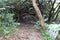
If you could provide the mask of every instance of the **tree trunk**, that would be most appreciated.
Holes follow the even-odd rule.
[[[43,18],[40,10],[38,6],[37,5],[36,0],[32,0],[33,6],[36,12],[36,14],[37,14],[41,25],[44,31],[46,29]]]

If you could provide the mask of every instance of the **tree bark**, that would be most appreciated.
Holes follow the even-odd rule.
[[[46,29],[43,18],[40,10],[38,6],[37,5],[36,0],[32,0],[32,3],[37,15],[38,15],[39,20],[40,22],[41,27],[42,25],[43,30],[47,30]]]

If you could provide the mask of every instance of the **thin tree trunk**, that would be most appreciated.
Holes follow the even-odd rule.
[[[38,15],[40,23],[44,31],[46,29],[43,18],[40,10],[38,6],[37,5],[36,0],[32,0],[33,6],[35,10],[37,15]]]

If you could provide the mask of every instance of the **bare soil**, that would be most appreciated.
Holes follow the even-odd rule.
[[[20,40],[43,40],[43,38],[39,32],[37,32],[39,31],[34,28],[34,25],[28,24],[21,24],[19,28],[20,30],[20,34],[19,32],[20,36],[19,34]]]
[[[35,25],[27,24],[24,23],[22,24],[18,27],[19,31],[18,35],[12,37],[8,37],[5,39],[3,40],[44,40],[40,33],[39,34],[38,30],[35,29],[34,26]]]

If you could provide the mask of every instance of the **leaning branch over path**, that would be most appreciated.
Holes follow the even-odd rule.
[[[40,10],[38,6],[37,5],[36,0],[32,0],[33,6],[35,10],[37,15],[38,15],[40,23],[44,31],[46,29],[43,18]]]

